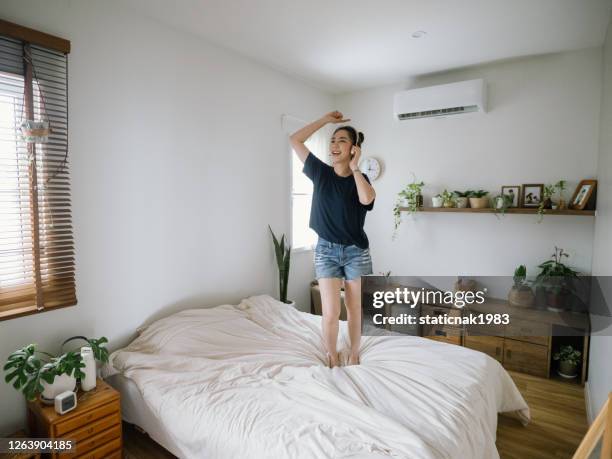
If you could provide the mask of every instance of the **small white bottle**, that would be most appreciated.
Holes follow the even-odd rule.
[[[89,391],[96,388],[96,364],[92,350],[90,346],[86,346],[81,348],[81,354],[82,360],[85,366],[82,370],[85,375],[81,380],[81,389],[84,391]]]

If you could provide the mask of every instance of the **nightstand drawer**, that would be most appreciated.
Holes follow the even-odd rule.
[[[524,342],[506,338],[504,341],[504,352],[503,365],[506,369],[534,375],[542,377],[548,377],[548,347],[536,344]]]
[[[512,319],[510,323],[506,327],[506,331],[505,336],[510,339],[543,345],[548,345],[549,336],[551,335],[550,324],[546,324],[537,322],[518,319]]]
[[[55,426],[55,437],[66,434],[66,433],[91,423],[91,422],[109,415],[120,412],[120,406],[118,401],[115,401],[91,410],[74,417],[72,417],[65,421],[57,423]]]
[[[121,457],[121,439],[117,438],[93,450],[82,455],[77,456],[78,458],[89,459],[101,459],[111,457]]]
[[[106,444],[115,439],[119,438],[121,434],[121,426],[117,424],[100,433],[91,437],[84,438],[76,443],[76,450],[74,453],[60,454],[59,458],[73,458],[78,457]]]
[[[465,347],[482,352],[501,362],[503,358],[504,342],[504,338],[493,336],[470,336],[469,334],[464,337],[464,343]]]
[[[93,422],[83,427],[65,434],[63,438],[72,440],[78,443],[84,440],[92,437],[100,433],[109,428],[121,423],[121,417],[119,412],[118,412]]]

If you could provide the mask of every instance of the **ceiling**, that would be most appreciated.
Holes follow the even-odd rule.
[[[125,4],[154,19],[193,33],[333,93],[339,93],[397,82],[412,76],[516,57],[598,46],[603,43],[610,15],[612,0],[282,0],[123,0]],[[425,31],[426,35],[419,39],[411,38],[415,31]]]

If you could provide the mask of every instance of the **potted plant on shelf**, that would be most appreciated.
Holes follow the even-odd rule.
[[[478,209],[479,208],[489,208],[489,201],[487,197],[488,192],[484,190],[479,190],[475,191],[471,190],[467,193],[469,193],[469,199],[470,207]]]
[[[564,180],[559,180],[555,185],[556,190],[559,198],[557,208],[561,210],[567,209],[567,203],[564,197],[563,191],[564,192],[566,188],[566,181]]]
[[[555,312],[560,312],[566,310],[571,309],[571,300],[573,292],[573,281],[578,278],[578,272],[566,265],[562,262],[564,258],[569,258],[569,255],[561,248],[555,247],[555,251],[551,258],[538,266],[541,270],[535,280],[537,288],[542,292],[546,299],[546,304],[548,309]]]
[[[81,356],[80,351],[70,351],[57,356],[47,352],[38,350],[36,344],[30,344],[10,354],[3,368],[6,374],[5,379],[6,383],[12,383],[14,388],[21,391],[28,400],[34,400],[40,395],[41,400],[46,403],[53,403],[55,396],[62,392],[75,389],[77,380],[85,376],[81,369],[85,367]],[[83,337],[73,337],[64,342],[77,338],[86,340],[92,349],[95,360],[102,362],[108,362],[108,351],[105,346],[108,341],[104,336],[98,339],[90,339]]]
[[[495,211],[499,211],[503,214],[505,214],[508,208],[512,207],[513,201],[512,196],[504,194],[500,194],[493,198],[493,207]]]
[[[432,207],[436,208],[440,208],[443,206],[444,202],[444,200],[441,194],[438,194],[432,197]]]
[[[424,182],[416,182],[416,179],[414,182],[407,185],[403,190],[398,193],[396,203],[393,210],[394,218],[394,228],[393,239],[395,239],[398,229],[401,223],[401,212],[405,211],[409,213],[413,213],[423,206],[423,201],[422,190],[424,186]]]
[[[279,300],[284,303],[295,307],[295,302],[287,299],[287,292],[290,264],[291,246],[285,243],[285,237],[284,233],[279,241],[271,229],[270,225],[268,225],[273,240],[277,265],[279,273]]]
[[[441,194],[442,202],[443,207],[447,208],[451,208],[455,205],[453,193],[452,193],[445,189]]]
[[[455,204],[457,208],[467,208],[468,206],[469,201],[468,200],[470,191],[465,191],[463,192],[455,190],[453,193],[455,198]]]
[[[535,297],[527,279],[527,268],[523,265],[521,265],[516,268],[513,276],[514,284],[508,295],[508,301],[511,306],[520,307],[530,307],[534,305]]]
[[[561,346],[559,351],[553,355],[553,359],[559,362],[559,367],[557,371],[560,376],[570,379],[576,377],[578,373],[578,368],[581,362],[581,352],[575,349],[570,345],[564,345],[566,346]]]

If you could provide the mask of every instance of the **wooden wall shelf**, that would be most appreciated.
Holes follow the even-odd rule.
[[[443,208],[423,207],[418,210],[420,212],[457,213],[496,213],[501,215],[502,211],[491,208]],[[595,216],[595,210],[584,210],[566,209],[562,210],[554,209],[547,209],[543,212],[545,216],[552,215]],[[506,214],[526,214],[537,215],[537,208],[510,208],[505,211]],[[408,207],[400,207],[399,211],[409,211]]]

